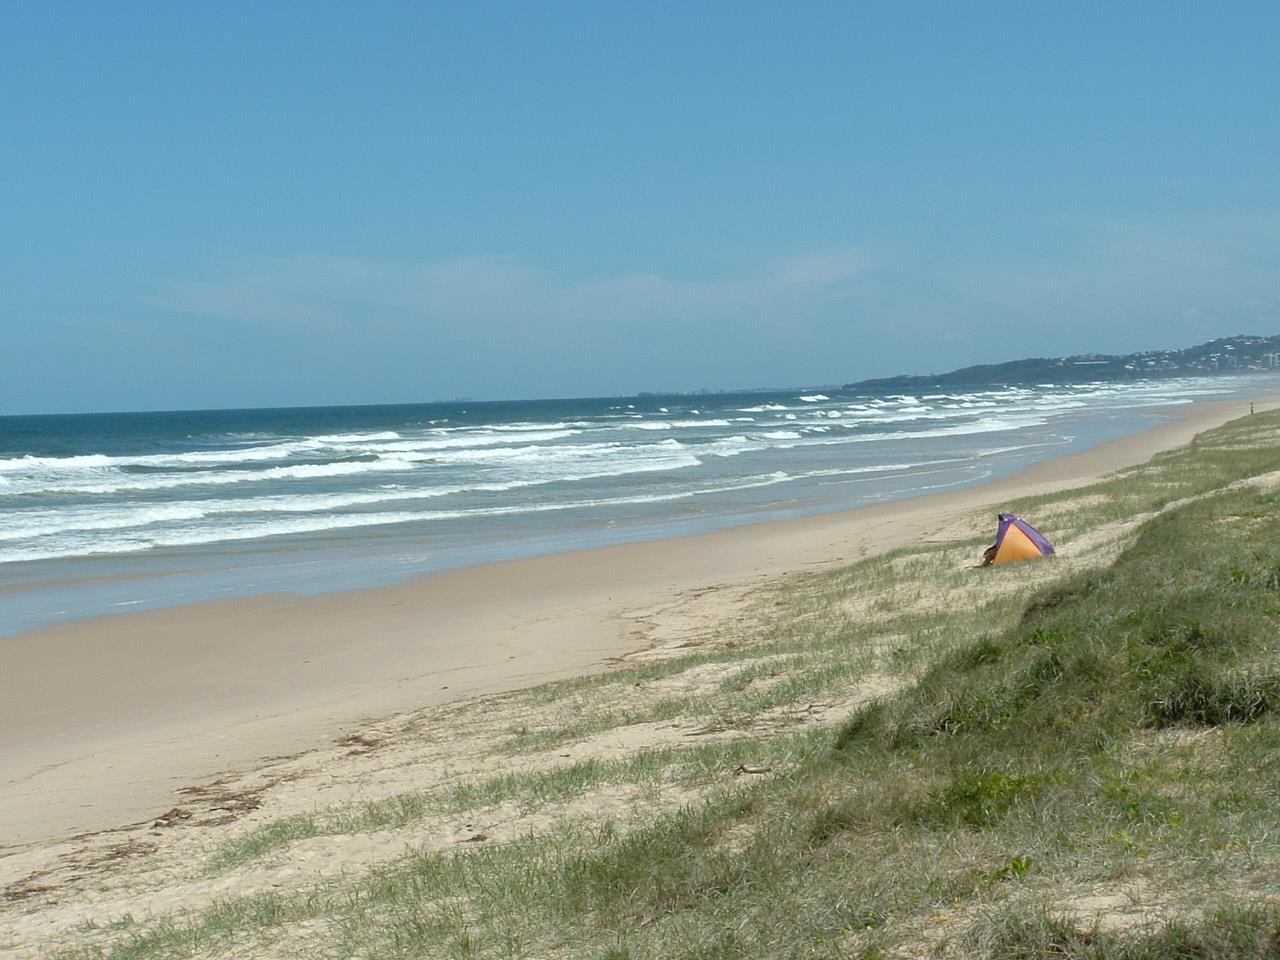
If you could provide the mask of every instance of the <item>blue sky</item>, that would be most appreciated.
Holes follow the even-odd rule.
[[[7,4],[0,8],[0,391],[0,413],[619,394],[647,390],[822,384],[1030,356],[1185,345],[1233,332],[1280,333],[1280,5],[795,3],[229,4]]]

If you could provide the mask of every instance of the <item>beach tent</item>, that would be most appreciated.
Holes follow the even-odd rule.
[[[1044,536],[1033,526],[1018,516],[1007,513],[1001,513],[995,542],[986,555],[991,556],[990,563],[1001,564],[1053,554],[1055,549]]]

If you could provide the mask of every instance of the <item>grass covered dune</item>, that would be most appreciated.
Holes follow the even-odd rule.
[[[1280,416],[1264,412],[1199,435],[1194,443],[1084,487],[1002,505],[1032,518],[1059,547],[1056,558],[976,571],[981,537],[929,544],[771,583],[738,617],[605,674],[435,709],[375,724],[327,750],[279,759],[258,771],[194,788],[189,801],[153,823],[97,838],[5,888],[0,946],[15,956],[106,957],[639,958],[916,957],[1280,957]],[[301,782],[324,784],[303,805],[290,794]],[[989,510],[969,526],[987,534]]]

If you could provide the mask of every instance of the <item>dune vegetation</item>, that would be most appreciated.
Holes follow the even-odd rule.
[[[1280,957],[1280,414],[1255,414],[1199,436],[1194,443],[1080,489],[994,506],[967,529],[989,535],[995,506],[1028,516],[1059,546],[1055,558],[974,570],[982,536],[929,543],[756,588],[734,617],[600,675],[386,721],[333,753],[344,777],[363,788],[289,806],[288,793],[303,770],[275,778],[248,814],[198,830],[191,821],[101,874],[98,919],[44,930],[61,957],[613,958],[1030,957]],[[34,919],[58,908],[57,890],[14,899],[5,909]],[[161,888],[187,891],[163,909],[125,909]]]

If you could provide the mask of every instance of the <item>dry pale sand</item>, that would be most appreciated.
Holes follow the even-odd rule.
[[[842,513],[452,571],[401,586],[317,597],[267,596],[93,619],[3,640],[0,649],[0,859],[21,856],[79,835],[150,821],[185,799],[179,791],[336,739],[376,718],[604,668],[610,660],[662,640],[668,644],[732,612],[762,581],[919,541],[982,535],[973,511],[1013,498],[1074,485],[1189,441],[1194,433],[1248,412],[1234,400],[1175,409],[1175,422],[983,486]],[[1258,399],[1259,411],[1280,405],[1280,394]]]

